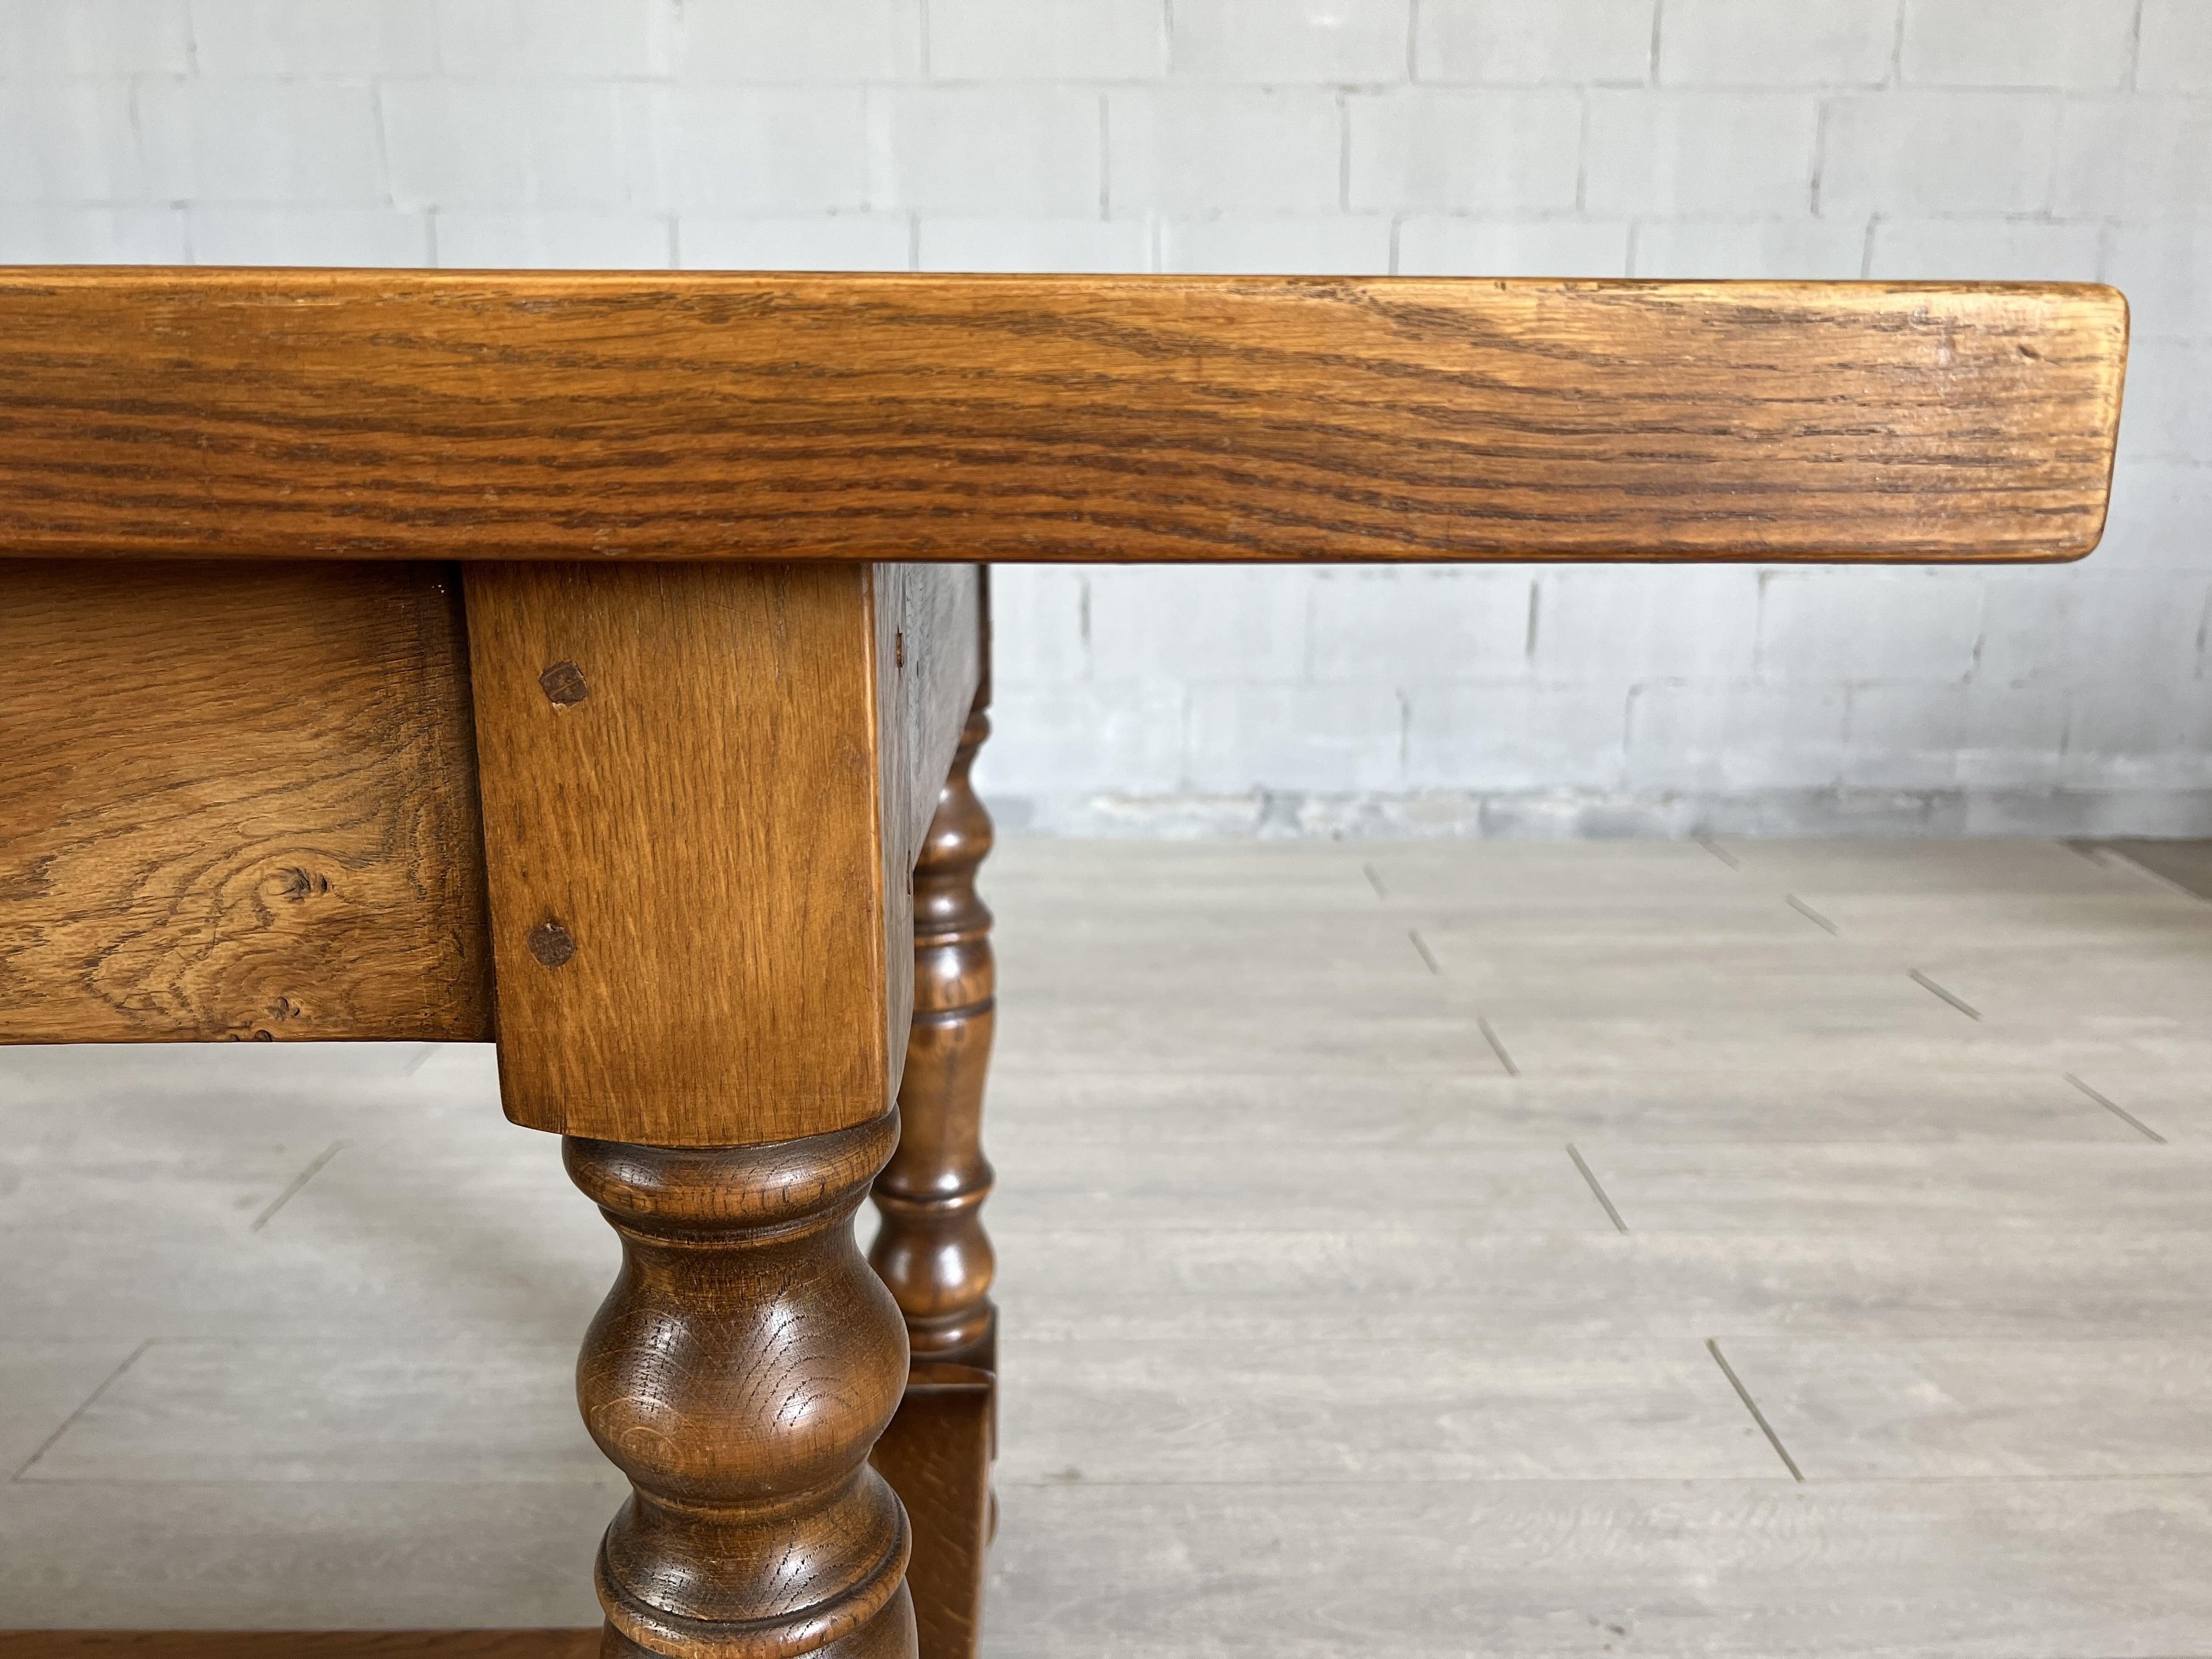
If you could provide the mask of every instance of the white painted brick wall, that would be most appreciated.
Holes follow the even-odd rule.
[[[689,0],[681,9],[676,49],[678,77],[692,83],[785,82],[839,87],[916,80],[925,66],[921,0],[805,0],[804,4],[760,3],[757,0]]]
[[[2005,0],[1999,9],[1981,0],[1906,0],[1898,58],[1899,77],[1906,85],[2111,90],[2126,86],[2134,61],[2140,0]]]
[[[1881,86],[1889,80],[1897,42],[1897,6],[1889,0],[1668,0],[1656,58],[1657,79],[1662,85],[1831,88]]]
[[[1613,276],[1629,273],[1630,222],[1565,218],[1546,220],[1482,219],[1446,215],[1415,215],[1398,220],[1398,273],[1407,275],[1449,275],[1479,271],[1495,276]]]
[[[181,46],[172,72],[198,71],[209,76],[426,76],[437,74],[440,64],[438,21],[430,0],[350,0],[338,6],[324,0],[233,0],[192,8],[190,57],[182,49],[183,12],[174,15]],[[60,5],[45,9],[68,13],[84,9]]]
[[[1655,33],[1656,0],[1419,0],[1413,76],[1423,82],[1492,85],[1642,85],[1650,80]]]
[[[1482,787],[1511,795],[1551,796],[1565,790],[1612,799],[1622,790],[1630,687],[1601,673],[1564,684],[1524,679],[1411,683],[1408,687],[1407,784],[1419,791],[1456,792],[1479,779]]]
[[[85,0],[76,4],[37,4],[12,0],[0,16],[0,72],[12,81],[74,75],[106,79],[130,74],[189,73],[193,64],[192,34],[185,9],[174,0]]]
[[[1161,8],[1147,0],[1056,0],[1041,6],[1033,0],[932,0],[929,11],[930,71],[947,80],[987,82],[1151,80],[1163,74],[1167,65],[1166,21]]]
[[[1825,102],[1818,202],[1822,215],[1921,216],[2039,215],[2048,204],[2061,105],[2056,95],[1977,90],[1954,92],[1916,89],[1846,96]]]
[[[1557,90],[1498,90],[1411,87],[1347,98],[1349,204],[1354,210],[1438,212],[1495,211],[1572,213],[1577,205],[1582,99],[1573,93]]]
[[[988,86],[873,89],[867,98],[870,204],[931,215],[1054,218],[1097,215],[1103,201],[1100,183],[1104,160],[1103,125],[1097,94],[1068,87]],[[777,141],[764,149],[769,167],[783,161],[784,147]]]
[[[2208,84],[2212,84],[2212,9],[2201,0],[2143,0],[2135,85],[2142,91],[2202,94]]]
[[[1172,84],[1105,94],[1101,126],[1109,137],[1105,201],[1115,215],[1194,216],[1334,212],[1342,210],[1345,152],[1341,100],[1328,88]]]
[[[1403,78],[1408,64],[1410,9],[1406,6],[1339,3],[1337,0],[1176,0],[1169,9],[1170,67],[1179,76],[1212,82],[1346,83],[1391,82]]]
[[[2212,0],[0,0],[0,259],[805,269],[1190,270],[1662,276],[1996,277],[2114,281],[2135,302],[2136,352],[2107,545],[2083,566],[1983,571],[1514,567],[1172,570],[1007,568],[997,574],[999,716],[981,773],[1009,825],[1160,832],[1610,833],[1717,828],[2206,832],[2212,816]]]

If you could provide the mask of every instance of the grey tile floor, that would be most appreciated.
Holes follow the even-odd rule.
[[[992,860],[1004,1009],[989,1116],[1006,1332],[1001,1499],[988,1648],[994,1659],[1462,1655],[1973,1656],[2007,1659],[2182,1659],[2212,1650],[2212,905],[2112,850],[2035,842],[1208,845],[1013,842]],[[502,1124],[484,1050],[410,1048],[0,1050],[0,1624],[249,1626],[588,1623],[590,1549],[620,1490],[575,1424],[568,1371],[614,1251],[544,1138]]]

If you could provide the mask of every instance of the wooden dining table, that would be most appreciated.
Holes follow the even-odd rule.
[[[1000,562],[1437,561],[2055,562],[2089,552],[2105,522],[2126,349],[2126,305],[2111,289],[2080,285],[9,268],[0,286],[0,1042],[494,1041],[506,1115],[562,1138],[567,1171],[621,1237],[623,1267],[583,1342],[576,1388],[587,1429],[632,1486],[594,1564],[603,1632],[219,1635],[101,1632],[102,1608],[81,1609],[82,1632],[0,1635],[0,1654],[653,1654],[671,1659],[955,1659],[975,1652],[988,1537],[996,1340],[981,1119],[994,1017],[990,917],[975,888],[992,831],[968,771],[990,727],[987,566]],[[881,1226],[865,1255],[849,1224],[872,1194]]]

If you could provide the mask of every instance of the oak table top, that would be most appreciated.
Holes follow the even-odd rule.
[[[2113,289],[2085,285],[1157,276],[791,276],[155,269],[0,271],[0,556],[370,559],[1021,561],[1735,559],[1765,561],[2062,560],[2086,553],[2100,535],[2119,408],[2127,307]]]

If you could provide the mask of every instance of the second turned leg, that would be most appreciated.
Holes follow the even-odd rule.
[[[757,1146],[665,1149],[574,1138],[563,1144],[568,1171],[622,1237],[622,1273],[592,1324],[578,1367],[579,1399],[590,1434],[635,1488],[605,1537],[596,1570],[607,1659],[914,1659],[917,1636],[904,1576],[911,1542],[901,1503],[866,1459],[900,1400],[908,1368],[902,1321],[888,1291],[859,1253],[849,1220],[898,1133],[896,1113],[849,1130]]]
[[[996,1261],[980,1214],[994,1179],[980,1140],[983,1097],[994,1024],[995,969],[989,934],[993,917],[976,894],[975,872],[992,846],[994,825],[969,781],[972,763],[990,727],[979,690],[916,866],[914,883],[915,1010],[899,1098],[902,1129],[896,1152],[875,1183],[872,1194],[883,1221],[869,1257],[896,1299],[907,1322],[914,1359],[995,1370],[996,1310],[988,1295]]]
[[[904,1500],[916,1529],[911,1578],[923,1659],[972,1659],[980,1627],[984,1557],[993,1524],[989,1482],[996,1347],[996,1311],[988,1294],[995,1261],[980,1214],[993,1179],[980,1142],[982,1103],[994,1026],[994,965],[988,936],[992,916],[975,894],[975,872],[992,845],[992,823],[969,784],[969,768],[988,732],[988,684],[978,690],[915,875],[915,1008],[899,1097],[903,1129],[897,1151],[873,1187],[882,1223],[870,1260],[888,1284],[905,1317],[915,1364],[903,1407],[877,1449],[877,1462]]]

